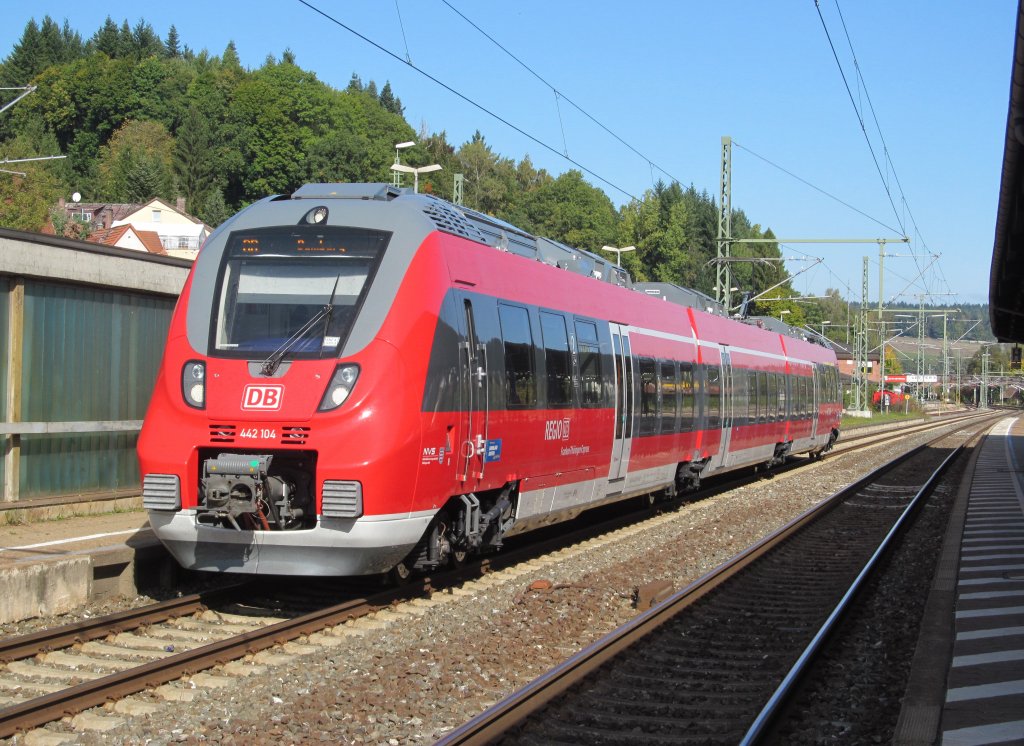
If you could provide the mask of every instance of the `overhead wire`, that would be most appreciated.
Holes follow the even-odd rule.
[[[533,142],[567,161],[589,175],[633,200],[639,201],[638,197],[574,159],[570,157],[491,110],[392,51],[364,35],[306,0],[296,0],[299,4],[303,5],[332,23],[340,27],[394,59],[407,65],[418,73],[467,103],[522,135]]]
[[[820,0],[814,0],[817,11],[845,87],[852,105],[856,113],[861,129],[884,188],[897,221],[900,225],[902,235],[906,235],[906,231],[900,219],[900,215],[893,200],[892,194],[882,172],[874,147],[869,136],[861,113],[854,98],[852,91],[826,23],[820,7]]]
[[[761,155],[744,146],[734,139],[732,141],[733,145],[749,153],[760,160],[775,168],[844,206],[871,220],[881,226],[898,235],[903,235],[902,231],[892,227],[836,196],[821,188]]]
[[[882,146],[887,174],[890,170],[899,193],[901,204],[913,227],[915,240],[921,244],[927,254],[933,257],[937,256],[931,251],[922,235],[908,201],[895,167],[879,121],[878,115],[859,64],[850,33],[838,1],[834,0],[836,8],[851,55],[858,85],[858,90],[862,90]],[[833,53],[834,58],[853,106],[876,167],[898,222],[903,230],[903,235],[907,234],[905,216],[902,220],[893,201],[893,196],[888,182],[881,171],[875,151],[865,125],[862,109],[854,100],[846,75],[828,29],[820,4],[820,0],[815,0],[815,6],[821,23]],[[925,291],[931,292],[927,271],[937,263],[933,260],[923,267],[915,247],[912,243],[909,248]],[[937,271],[946,290],[951,290],[939,263]]]
[[[538,80],[553,91],[556,97],[560,97],[595,124],[627,148],[674,181],[682,184],[683,182],[642,153],[568,97],[532,68],[454,6],[447,0],[441,0],[442,3],[526,70]]]

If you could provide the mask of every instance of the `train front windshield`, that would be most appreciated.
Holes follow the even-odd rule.
[[[288,343],[289,356],[303,358],[337,356],[390,238],[387,232],[328,226],[285,226],[233,232],[228,238],[217,294],[211,344],[212,351],[227,356],[269,355]]]

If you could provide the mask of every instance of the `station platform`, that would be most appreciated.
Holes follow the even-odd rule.
[[[981,744],[1024,744],[1024,470],[1024,416],[1011,416],[996,423],[976,450],[961,485],[926,610],[908,687],[893,743],[904,746],[937,743],[946,746],[971,746]]]
[[[11,520],[11,511],[0,512],[0,624],[70,611],[88,602],[121,595],[133,595],[137,590],[140,573],[151,575],[172,562],[148,526],[148,514],[143,510],[129,508],[115,512],[67,517],[56,520]]]

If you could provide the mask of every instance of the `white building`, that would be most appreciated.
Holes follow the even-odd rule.
[[[201,221],[188,215],[184,210],[184,198],[178,198],[177,209],[158,199],[154,199],[121,219],[113,221],[112,227],[130,224],[139,231],[151,231],[159,235],[161,244],[170,256],[194,260],[202,244],[213,230]]]

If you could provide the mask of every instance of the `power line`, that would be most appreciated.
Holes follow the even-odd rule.
[[[853,46],[851,37],[839,4],[839,0],[834,0],[840,20],[850,51],[858,83],[858,90],[862,89],[873,119],[882,147],[887,172],[891,170],[892,176],[896,184],[905,213],[909,215],[915,234],[915,238],[921,243],[928,254],[932,254],[921,234],[894,165],[871,98]],[[906,236],[905,223],[896,208],[888,181],[883,174],[865,124],[861,108],[854,99],[852,91],[824,18],[820,5],[820,0],[815,0],[815,6],[849,97],[853,106],[872,157],[897,220]],[[922,281],[924,290],[930,290],[926,273],[936,262],[929,262],[927,266],[922,267],[918,254],[911,245],[911,254],[918,271],[918,277]],[[941,265],[938,265],[941,278],[948,291],[950,288],[941,270]]]
[[[889,151],[865,81],[862,74],[842,12],[837,0],[835,0],[837,10],[854,62],[854,66],[859,80],[864,89],[864,93],[883,147],[883,154],[891,170],[901,197],[901,202],[908,215],[923,245],[927,248],[927,242],[920,235],[920,231],[917,225],[903,189]]]
[[[367,37],[314,5],[306,0],[296,1],[396,60],[401,62],[454,95],[549,151],[563,158],[581,170],[633,200],[640,201],[636,196],[573,159],[531,134],[425,71],[408,60],[402,59],[399,55]]]
[[[903,235],[902,231],[893,228],[885,223],[812,183],[744,146],[733,139],[732,144],[742,149],[769,165],[775,168],[844,206],[871,220],[881,226],[898,235]]]
[[[855,100],[848,80],[839,58],[820,7],[820,0],[815,0],[815,7],[817,11],[845,87],[852,105],[853,106],[866,142],[895,216],[901,227],[901,234],[906,236],[906,232],[895,205],[891,192],[880,167],[876,153],[867,132],[863,117]]]
[[[560,91],[537,72],[523,61],[446,0],[441,0],[448,8],[490,41],[541,82],[553,91],[556,97],[556,104],[559,97],[564,100],[627,148],[674,181],[682,184],[682,181],[674,176],[631,145]]]

